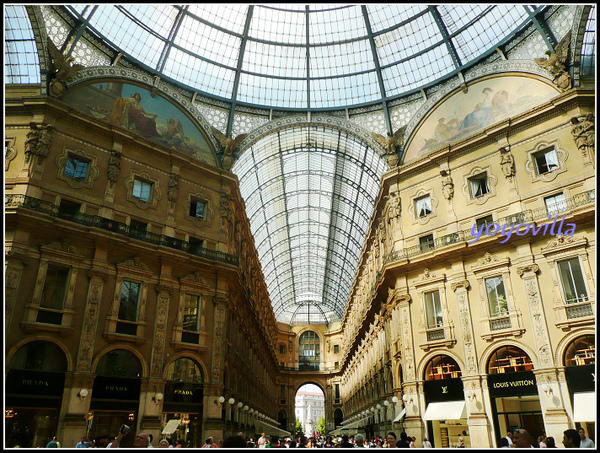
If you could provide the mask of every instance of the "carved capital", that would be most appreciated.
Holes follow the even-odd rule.
[[[468,280],[461,280],[463,281],[456,282],[451,284],[451,289],[455,292],[459,289],[464,288],[464,290],[468,290],[470,286],[470,284]]]
[[[107,281],[108,279],[108,274],[105,272],[99,270],[95,270],[93,269],[87,272],[89,273],[87,274],[90,279],[96,277],[100,278],[104,281]]]
[[[539,266],[536,264],[531,264],[526,266],[518,267],[517,270],[517,274],[521,277],[523,278],[523,274],[526,273],[531,273],[536,274],[539,270]]]

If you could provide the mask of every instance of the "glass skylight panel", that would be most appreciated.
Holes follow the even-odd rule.
[[[126,16],[114,6],[100,5],[90,20],[90,25],[124,51],[141,62],[155,69],[159,57],[164,47],[164,41],[152,34],[138,23],[133,21]]]
[[[5,60],[4,64],[5,72],[5,84],[18,83],[40,83],[40,73],[39,58],[32,29],[24,6],[11,6],[7,5],[4,10],[5,12]]]
[[[427,5],[421,4],[393,4],[377,5],[367,5],[368,18],[373,32],[374,33],[387,29],[397,24],[398,22],[403,21],[416,15],[427,9]]]
[[[236,36],[205,24],[195,19],[190,16],[186,16],[183,20],[174,41],[175,44],[200,56],[230,67],[236,69],[241,43],[241,39]]]
[[[307,108],[307,80],[278,79],[258,76],[242,73],[240,77],[238,97],[238,101],[254,104],[278,106],[284,108]]]
[[[367,34],[363,16],[360,6],[350,6],[327,11],[315,11],[309,13],[309,30],[310,36],[309,41],[311,45],[314,44],[329,43],[365,37]]]
[[[375,71],[367,73],[351,76],[322,79],[313,79],[310,81],[311,91],[311,108],[330,108],[340,104],[345,105],[359,104],[367,100],[374,101],[381,98],[377,77]]]
[[[249,40],[246,45],[242,70],[248,72],[256,73],[269,76],[296,78],[306,78],[306,47],[285,46],[277,44],[270,44]]]
[[[133,5],[123,5],[122,8],[126,10],[140,22],[163,37],[168,38],[178,12],[178,10],[172,6],[165,4],[156,5],[154,4],[135,4]]]
[[[310,77],[313,78],[339,76],[360,72],[372,70],[375,68],[369,42],[366,38],[361,40],[334,45],[320,46],[310,46]]]
[[[249,36],[256,39],[280,43],[299,44],[306,45],[306,31],[305,14],[304,10],[296,12],[290,11],[284,11],[270,7],[256,6],[255,5],[249,32]]]
[[[188,8],[188,12],[202,18],[215,25],[226,29],[238,34],[242,35],[248,9],[248,5],[230,4],[211,4],[190,4]]]
[[[171,51],[165,65],[163,72],[166,76],[179,80],[188,85],[196,89],[201,89],[212,94],[224,97],[231,97],[233,82],[235,75],[234,71],[218,66],[195,57],[174,47]]]

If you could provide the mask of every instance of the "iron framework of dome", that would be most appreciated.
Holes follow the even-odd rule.
[[[236,134],[236,114],[243,109],[285,115],[323,112],[348,116],[348,109],[383,112],[383,129],[390,134],[402,124],[392,118],[389,107],[421,93],[483,62],[532,26],[551,50],[557,41],[543,16],[549,7],[538,5],[334,5],[316,4],[238,5],[234,4],[148,5],[77,5],[54,7],[70,29],[55,28],[46,16],[46,26],[66,55],[80,57],[92,40],[100,51],[91,61],[98,65],[114,65],[121,57],[123,64],[160,76],[163,80],[218,103],[229,111],[217,126],[225,135]],[[309,122],[266,134],[242,152],[232,170],[237,174],[275,314],[280,321],[299,323],[331,322],[342,318],[382,175],[387,167],[377,152],[358,137],[333,127],[307,125]],[[40,83],[40,73],[33,36],[22,6],[5,6],[5,83]],[[584,44],[592,60],[581,65],[593,68],[595,27]],[[595,8],[589,16],[595,26]]]

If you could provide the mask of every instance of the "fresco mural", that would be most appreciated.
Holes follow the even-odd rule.
[[[217,161],[206,140],[200,131],[181,110],[161,96],[152,97],[150,91],[137,86],[125,83],[112,82],[96,83],[73,88],[63,97],[63,101],[84,113],[106,122],[114,126],[122,127],[142,137],[164,146],[192,156],[199,160],[217,167]]]
[[[504,119],[523,112],[543,103],[559,94],[557,90],[545,83],[528,77],[510,76],[504,76],[479,82],[469,86],[468,93],[459,92],[453,95],[437,107],[418,129],[404,154],[404,162],[421,157],[435,150],[464,138],[486,127]]]

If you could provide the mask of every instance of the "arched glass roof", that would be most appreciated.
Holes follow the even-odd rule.
[[[379,187],[379,181],[387,166],[375,152],[359,139],[343,131],[321,126],[295,126],[280,130],[260,139],[241,155],[232,170],[240,179],[240,190],[244,198],[252,232],[276,318],[282,322],[307,324],[326,323],[340,319],[343,315]]]
[[[148,69],[205,94],[236,103],[282,109],[328,109],[374,103],[400,96],[441,79],[472,63],[530,22],[537,9],[537,5],[438,5],[408,4],[374,5],[281,4],[271,5],[215,4],[175,5],[156,4],[137,5],[75,5],[66,7],[82,25]]]

